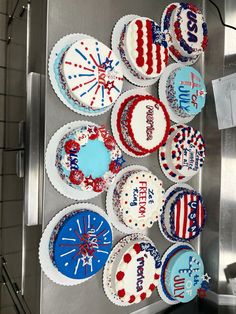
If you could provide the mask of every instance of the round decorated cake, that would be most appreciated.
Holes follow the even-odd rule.
[[[161,283],[158,288],[158,290],[162,298],[168,303],[177,302],[186,303],[194,299],[197,295],[201,295],[200,296],[208,290],[208,285],[210,278],[206,273],[204,276],[204,267],[203,262],[201,258],[192,247],[183,244],[177,244],[170,247],[162,260],[161,279]]]
[[[150,95],[135,95],[126,98],[121,104],[118,111],[116,124],[119,136],[121,142],[127,150],[136,156],[143,156],[156,150],[165,143],[170,127],[170,119],[164,104],[158,99]]]
[[[113,250],[111,256],[108,261],[108,271],[103,274],[108,275],[108,287],[112,296],[116,299],[123,303],[123,305],[127,305],[140,302],[151,296],[152,293],[159,283],[161,262],[160,254],[154,245],[150,242],[137,239],[137,240],[122,242],[118,243]]]
[[[166,9],[163,16],[162,25],[162,30],[169,35],[169,48],[171,56],[173,56],[175,60],[180,62],[185,63],[190,61],[191,63],[195,62],[200,54],[206,49],[208,41],[208,36],[207,25],[204,17],[202,13],[199,8],[194,5],[190,3],[171,3]]]
[[[149,171],[137,171],[136,170],[125,173],[117,183],[113,193],[113,208],[119,218],[126,226],[136,229],[143,229],[152,227],[154,222],[158,220],[158,216],[159,212],[163,205],[164,201],[164,190],[161,181],[154,175]]]
[[[166,144],[160,149],[159,154],[161,167],[165,174],[174,182],[179,181],[187,181],[197,173],[203,165],[205,158],[205,146],[203,138],[200,132],[189,126],[183,125],[175,125],[170,128],[169,135]]]
[[[100,110],[112,105],[116,100],[121,92],[123,83],[123,75],[119,61],[111,50],[102,43],[92,38],[85,38],[85,39],[77,41],[63,49],[58,65],[59,69],[59,82],[64,96],[71,101],[71,100],[80,107],[84,107],[93,111]]]
[[[170,107],[178,116],[183,118],[192,117],[200,113],[203,108],[205,104],[206,96],[206,89],[204,81],[199,72],[192,67],[188,66],[179,66],[170,73],[168,78],[166,82],[166,96]]]
[[[72,130],[66,134],[64,136],[60,141],[57,150],[55,164],[60,178],[70,186],[81,191],[88,191],[101,192],[107,188],[113,181],[115,176],[119,171],[124,160],[122,154],[115,141],[112,135],[108,132],[104,126],[98,126],[85,124],[78,128]]]
[[[168,51],[167,44],[164,33],[162,33],[159,25],[151,19],[143,17],[140,17],[133,19],[125,25],[120,37],[119,47],[118,47],[120,54],[121,58],[126,66],[134,76],[140,79],[144,80],[156,78],[160,75],[165,68],[168,62]]]
[[[76,210],[69,213],[62,217],[55,227],[51,235],[49,245],[49,254],[52,262],[59,272],[72,279],[85,279],[94,275],[103,267],[110,253],[112,245],[112,230],[107,220],[99,214],[90,210],[85,209],[83,210]]]
[[[159,223],[160,228],[163,232],[166,238],[171,241],[177,241],[181,242],[188,241],[194,239],[199,235],[203,228],[205,224],[206,216],[206,212],[204,203],[201,195],[195,191],[187,188],[181,187],[177,187],[167,195],[165,202],[160,214]]]

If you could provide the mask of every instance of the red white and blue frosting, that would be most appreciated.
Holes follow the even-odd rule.
[[[60,273],[72,279],[85,279],[94,275],[103,267],[110,253],[112,245],[112,233],[111,228],[107,220],[102,216],[95,212],[88,210],[77,210],[79,211],[74,211],[66,215],[58,222],[53,231],[50,239],[49,248],[49,254],[53,263]]]

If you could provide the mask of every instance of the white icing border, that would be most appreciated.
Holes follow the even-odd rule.
[[[167,66],[165,70],[161,76],[159,81],[158,84],[158,89],[159,99],[164,103],[169,114],[170,118],[173,122],[182,124],[183,123],[188,123],[194,119],[196,115],[195,116],[187,117],[183,118],[176,114],[169,104],[166,93],[166,83],[168,78],[172,71],[179,68],[184,67],[184,65],[175,63]]]
[[[113,51],[119,60],[121,64],[123,73],[126,79],[133,84],[137,86],[144,87],[150,86],[156,83],[159,77],[152,79],[145,79],[143,80],[136,77],[131,73],[124,63],[120,56],[120,53],[118,47],[120,41],[120,37],[123,30],[126,24],[127,24],[131,21],[136,18],[137,18],[141,17],[137,15],[126,15],[124,16],[118,20],[113,29],[111,39],[111,46]]]
[[[39,247],[39,259],[41,267],[46,276],[55,283],[60,285],[67,286],[72,286],[80,284],[92,278],[95,274],[85,279],[73,279],[66,276],[59,272],[57,268],[53,264],[51,259],[49,255],[49,243],[51,235],[55,227],[60,220],[66,215],[74,210],[85,209],[93,211],[97,213],[107,220],[110,225],[111,231],[112,233],[112,227],[111,222],[109,218],[106,214],[104,210],[97,206],[93,204],[87,203],[78,203],[69,206],[63,209],[56,214],[50,221],[43,232],[40,242]],[[113,241],[113,235],[112,238]]]
[[[49,142],[47,146],[45,157],[45,166],[48,177],[50,181],[56,190],[63,195],[74,200],[85,200],[93,198],[100,194],[104,192],[84,191],[78,190],[70,186],[64,181],[61,178],[55,165],[56,155],[57,148],[60,141],[65,134],[76,128],[78,128],[84,125],[92,125],[99,126],[94,123],[89,121],[82,120],[80,121],[76,121],[68,123],[63,126],[54,133]]]
[[[164,198],[166,199],[169,195],[172,192],[177,188],[184,188],[192,190],[194,190],[190,185],[182,183],[178,183],[169,187],[165,192]],[[165,239],[172,243],[175,243],[179,241],[177,241],[171,240],[164,232],[162,227],[161,220],[162,219],[158,219],[158,223],[157,221],[160,230],[162,234]],[[159,211],[159,218],[162,212],[163,206]],[[181,242],[182,244],[187,243],[189,242],[187,241],[185,242]]]
[[[133,95],[151,95],[144,89],[131,89],[121,94],[115,103],[115,104],[113,107],[111,115],[111,126],[112,132],[116,141],[118,145],[121,149],[124,152],[128,155],[132,157],[138,158],[142,158],[148,156],[150,153],[140,156],[137,156],[133,153],[127,150],[125,146],[123,144],[120,139],[119,133],[116,126],[117,122],[117,117],[120,106],[124,101],[127,98]]]
[[[113,105],[107,106],[103,111],[99,112],[83,112],[85,111],[79,109],[78,105],[78,109],[74,108],[68,101],[61,93],[57,83],[56,76],[54,71],[54,67],[55,59],[57,58],[57,54],[61,52],[62,49],[69,45],[70,45],[79,40],[91,38],[89,39],[96,39],[91,36],[85,34],[75,33],[73,34],[69,34],[61,38],[54,46],[51,51],[48,62],[48,72],[50,81],[54,91],[63,104],[73,111],[82,115],[89,116],[98,116],[110,110]]]
[[[109,187],[107,192],[106,201],[106,209],[107,213],[110,218],[113,225],[117,230],[123,233],[128,234],[137,233],[144,234],[149,231],[148,230],[149,228],[143,229],[145,230],[140,230],[134,229],[125,225],[125,224],[120,221],[113,207],[113,200],[112,202],[113,197],[113,193],[117,183],[122,177],[125,173],[136,170],[141,171],[141,170],[145,171],[149,171],[146,167],[138,165],[131,165],[133,166],[128,166],[124,168],[119,172],[115,178],[114,182]]]

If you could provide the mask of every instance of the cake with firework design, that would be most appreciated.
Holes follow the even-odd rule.
[[[96,212],[85,209],[76,210],[64,215],[56,225],[51,235],[49,245],[49,254],[52,262],[59,272],[72,279],[85,279],[90,277],[97,273],[104,265],[110,253],[112,245],[112,233],[110,225],[105,218]]]
[[[166,66],[168,62],[168,51],[167,44],[164,33],[162,33],[159,25],[151,19],[142,17],[139,17],[132,20],[127,24],[125,25],[120,37],[119,47],[118,47],[120,54],[121,58],[126,66],[135,77],[145,80],[153,78],[157,78],[162,72]]]
[[[191,246],[182,244],[177,244],[170,247],[165,254],[162,259],[161,279],[161,283],[158,287],[158,291],[164,301],[171,304],[176,303],[186,303],[194,299],[198,295],[203,298],[206,294],[206,292],[209,288],[209,284],[210,278],[208,274],[204,274],[204,267],[203,262],[201,258],[197,253]]]
[[[153,291],[159,283],[161,262],[160,254],[154,245],[150,242],[137,239],[136,241],[123,242],[119,243],[115,246],[111,260],[108,260],[110,270],[108,274],[109,278],[108,282],[109,288],[114,298],[117,298],[123,305],[127,305],[140,302],[150,297]]]
[[[199,235],[203,228],[205,224],[206,216],[206,212],[204,203],[201,195],[194,190],[182,187],[177,187],[167,195],[165,202],[160,214],[159,221],[159,225],[165,236],[168,240],[177,242],[177,241],[181,242],[188,241],[194,239]]]
[[[120,105],[117,115],[116,125],[120,140],[124,146],[128,151],[136,156],[143,156],[156,150],[165,143],[170,127],[170,121],[169,116],[164,104],[158,99],[150,95],[138,95],[138,94],[126,98]]]
[[[77,41],[68,47],[65,48],[59,63],[59,79],[64,93],[69,100],[71,100],[80,107],[84,107],[95,111],[103,109],[112,105],[116,100],[121,92],[123,83],[123,74],[120,66],[120,62],[109,48],[100,42],[92,38],[85,38],[85,39]]]
[[[165,10],[163,15],[162,24],[162,30],[168,34],[168,40],[170,55],[173,56],[176,61],[184,63],[189,62],[194,63],[202,52],[206,49],[208,41],[208,36],[207,25],[203,15],[199,8],[194,5],[190,3],[171,3]]]
[[[206,89],[204,81],[199,72],[192,67],[188,66],[179,66],[170,73],[168,78],[166,82],[166,96],[168,103],[170,107],[178,116],[183,118],[192,117],[200,113],[203,108],[205,104],[206,96]]]
[[[175,182],[180,181],[186,181],[193,177],[200,169],[203,166],[205,158],[205,144],[202,136],[200,132],[189,126],[183,125],[173,125],[170,129],[168,138],[166,144],[160,149],[159,154],[161,167],[164,172],[171,180]]]
[[[162,183],[158,178],[149,171],[137,171],[133,170],[125,173],[117,183],[113,193],[113,208],[120,221],[124,223],[125,225],[134,229],[143,229],[152,227],[154,223],[158,218],[159,211],[162,207],[164,202],[164,191]]]
[[[104,126],[98,126],[86,124],[78,128],[73,129],[65,135],[60,141],[57,148],[55,165],[58,171],[60,178],[73,188],[83,191],[103,192],[113,181],[115,176],[119,171],[124,161],[122,154],[115,141],[112,135],[108,132]]]

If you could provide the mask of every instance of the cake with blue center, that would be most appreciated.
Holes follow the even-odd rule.
[[[119,47],[118,47],[122,61],[132,74],[134,76],[140,79],[145,80],[156,78],[160,75],[165,68],[168,62],[168,50],[167,45],[164,34],[161,30],[159,25],[151,19],[142,17],[137,18],[133,19],[125,25],[120,37]]]
[[[206,211],[204,203],[201,195],[195,191],[187,188],[181,187],[177,187],[167,195],[165,202],[160,214],[159,220],[159,224],[160,228],[163,232],[166,238],[171,241],[182,242],[188,241],[196,238],[201,232],[204,227],[206,219]]]
[[[207,25],[204,17],[200,9],[193,4],[189,3],[171,3],[165,10],[163,15],[162,24],[162,29],[167,35],[170,54],[177,62],[186,63],[192,63],[196,62],[201,53],[205,51],[208,43],[208,34]]]
[[[209,282],[210,278],[206,273],[204,276],[204,266],[203,262],[201,258],[193,248],[189,246],[180,244],[176,244],[169,248],[166,253],[162,259],[161,279],[161,283],[158,288],[160,294],[164,301],[171,304],[176,303],[186,303],[192,300],[198,295],[202,298],[205,294],[209,287]]]
[[[70,186],[81,191],[87,191],[102,192],[112,183],[116,175],[119,171],[124,161],[121,151],[118,147],[112,135],[108,132],[104,126],[98,126],[85,124],[78,128],[72,130],[66,134],[64,136],[60,141],[57,150],[55,164],[60,178]]]
[[[121,92],[123,84],[123,75],[119,61],[112,51],[102,43],[92,38],[85,38],[74,43],[64,48],[59,57],[57,69],[55,68],[56,73],[58,73],[58,83],[60,86],[63,96],[76,107],[80,108],[82,107],[87,109],[87,111],[100,111],[112,105],[117,99]]]
[[[205,104],[206,98],[206,88],[202,77],[199,72],[192,67],[188,66],[183,67],[181,66],[172,71],[169,76],[166,82],[166,95],[170,109],[180,117],[184,118],[193,117],[201,112]]]
[[[59,272],[72,279],[85,279],[90,277],[97,273],[104,265],[110,253],[112,245],[112,230],[107,220],[102,216],[96,212],[85,209],[73,211],[61,218],[54,228],[50,238],[49,247],[49,254],[52,262]]]

